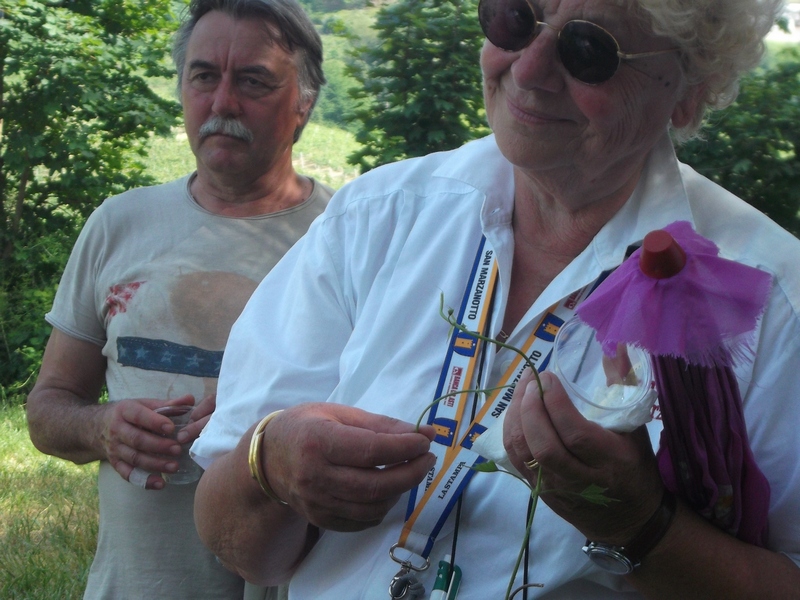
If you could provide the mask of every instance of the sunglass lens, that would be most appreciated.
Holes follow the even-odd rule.
[[[569,21],[560,32],[558,43],[559,56],[567,71],[577,80],[590,84],[598,84],[606,81],[613,76],[619,65],[618,46],[615,40],[607,31],[592,23],[581,21]]]
[[[526,0],[481,0],[479,7],[479,20],[484,33],[488,40],[499,48],[510,51],[520,50],[528,45],[533,37],[536,29],[536,19],[529,4]]]

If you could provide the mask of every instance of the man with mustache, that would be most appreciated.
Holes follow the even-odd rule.
[[[133,190],[105,201],[89,219],[76,244],[47,320],[53,327],[36,386],[27,400],[30,437],[39,450],[80,464],[99,460],[100,528],[96,554],[84,598],[242,599],[245,582],[223,568],[200,542],[193,525],[192,509],[196,483],[176,484],[169,479],[176,472],[181,447],[198,436],[214,408],[217,375],[228,332],[258,282],[306,230],[330,198],[333,190],[293,171],[291,151],[311,113],[324,80],[321,40],[296,0],[193,0],[173,46],[187,135],[198,166],[193,174],[163,185]],[[166,436],[175,428],[169,418],[155,411],[163,406],[196,405],[189,424],[175,442]],[[104,385],[108,392],[108,402],[99,401]]]

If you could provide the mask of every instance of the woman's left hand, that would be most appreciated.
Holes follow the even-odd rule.
[[[537,478],[536,469],[531,470],[525,463],[535,458],[542,472],[543,484],[541,498],[553,511],[572,524],[589,539],[623,546],[633,538],[659,507],[664,488],[645,426],[629,434],[615,433],[585,419],[574,406],[557,377],[548,371],[540,374],[544,395],[543,399],[533,374],[528,370],[517,385],[504,425],[504,444],[512,463],[534,485]],[[602,488],[605,497],[611,499],[605,506],[585,500],[579,494],[592,485]]]

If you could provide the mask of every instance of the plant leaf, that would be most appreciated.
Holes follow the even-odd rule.
[[[591,484],[580,493],[580,496],[585,500],[591,503],[600,505],[607,506],[612,502],[619,502],[618,499],[611,498],[605,495],[607,488],[603,488],[595,484]]]
[[[487,472],[485,473],[497,472],[500,470],[497,466],[494,461],[487,461],[482,463],[476,464],[470,467],[472,469],[479,472]]]

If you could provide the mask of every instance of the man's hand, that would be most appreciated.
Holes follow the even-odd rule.
[[[169,417],[155,413],[155,409],[165,406],[184,405],[194,405],[194,398],[190,394],[170,401],[151,399],[130,399],[104,404],[98,414],[98,436],[105,458],[124,479],[139,486],[144,480],[146,489],[157,490],[163,489],[165,482],[159,473],[172,473],[178,470],[178,463],[176,459],[181,453],[181,446],[173,440],[163,436],[170,434],[175,428]]]
[[[27,411],[30,437],[40,451],[81,464],[97,460],[107,460],[125,480],[152,489],[162,489],[166,483],[159,474],[175,472],[179,466],[176,459],[180,454],[180,445],[164,436],[173,432],[174,426],[168,417],[154,412],[157,408],[174,405],[194,405],[194,397],[189,395],[169,400],[148,398],[132,399],[100,404],[99,398],[105,379],[106,361],[100,346],[54,329],[48,342],[37,382],[28,398]],[[215,394],[203,399],[192,413],[193,422],[185,429],[187,443],[197,437],[215,408]]]
[[[202,400],[194,409],[191,414],[191,421],[178,434],[177,439],[182,445],[193,441],[197,439],[209,420],[216,407],[216,394],[211,394]]]
[[[351,407],[325,403],[311,403],[290,408],[273,419],[266,428],[263,440],[262,467],[274,492],[312,524],[322,528],[343,531],[357,531],[379,524],[402,494],[416,486],[433,466],[435,459],[429,450],[434,431],[428,427],[416,433],[414,425]]]

